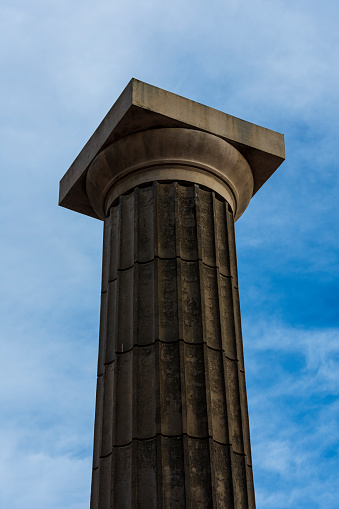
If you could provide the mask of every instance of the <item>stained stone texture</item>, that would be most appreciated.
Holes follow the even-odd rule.
[[[234,231],[234,223],[244,212],[252,197],[282,163],[285,156],[283,135],[244,121],[142,82],[132,79],[82,150],[60,182],[59,205],[104,220],[103,267],[91,509],[130,508],[200,508],[251,509],[255,508],[242,343]]]
[[[102,153],[106,148],[119,141],[148,130],[159,130],[165,128],[177,129],[186,128],[213,135],[227,142],[237,149],[245,158],[251,167],[254,183],[252,192],[255,194],[285,159],[284,135],[248,122],[180,96],[161,89],[133,78],[128,84],[99,126],[85,145],[60,182],[59,205],[96,218],[101,217],[95,209],[92,201],[86,190],[86,183],[88,170],[98,154]]]
[[[153,182],[135,188],[119,197],[111,208],[104,224],[103,275],[92,488],[91,509],[170,508],[204,508],[251,509],[255,508],[240,317],[233,214],[228,202],[212,191],[196,184],[180,182]]]

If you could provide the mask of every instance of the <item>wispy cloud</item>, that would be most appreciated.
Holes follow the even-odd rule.
[[[335,507],[336,489],[339,479],[337,466],[339,453],[339,340],[339,329],[318,331],[298,330],[267,322],[247,333],[246,349],[247,355],[247,372],[252,438],[254,468],[258,497],[259,507],[273,507],[273,499],[275,507]],[[321,494],[326,487],[325,499]]]
[[[1,399],[1,506],[12,509],[25,507],[75,509],[88,508],[98,326],[102,226],[96,221],[57,207],[58,181],[132,76],[248,120],[285,133],[287,161],[256,195],[237,227],[237,237],[246,362],[258,508],[336,509],[338,497],[338,314],[338,206],[339,178],[337,168],[338,97],[338,2],[331,0],[321,4],[312,0],[211,0],[161,2],[154,0],[139,2],[40,0],[6,0],[1,7],[0,45],[2,114],[0,123],[2,182],[0,196],[3,245],[0,255],[2,268]]]

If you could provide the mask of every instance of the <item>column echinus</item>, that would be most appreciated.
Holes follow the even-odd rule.
[[[108,114],[60,182],[60,205],[102,220],[104,224],[102,287],[91,509],[166,508],[212,508],[242,509],[255,507],[238,288],[234,224],[247,207],[252,197],[284,160],[284,136],[136,80],[132,79]]]

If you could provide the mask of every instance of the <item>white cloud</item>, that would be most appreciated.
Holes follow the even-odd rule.
[[[258,507],[328,509],[337,507],[338,483],[338,333],[338,328],[296,323],[277,308],[283,288],[271,274],[292,274],[296,279],[313,274],[320,313],[328,308],[323,281],[333,281],[338,271],[337,200],[339,185],[337,166],[338,96],[338,3],[333,0],[320,4],[312,0],[212,0],[159,2],[155,0],[116,2],[109,1],[15,0],[1,6],[0,46],[2,114],[1,131],[3,180],[1,185],[2,233],[7,248],[1,250],[3,300],[2,309],[1,370],[3,381],[0,395],[3,410],[0,466],[3,486],[1,505],[10,509],[20,507],[78,509],[88,506],[94,399],[100,277],[101,227],[97,221],[57,208],[58,181],[132,76],[243,118],[286,133],[287,161],[260,191],[237,226],[242,288],[245,303],[262,302],[261,325],[250,308],[244,309],[244,334]],[[266,299],[277,299],[276,315],[265,308]],[[309,296],[300,294],[301,304]]]
[[[268,322],[248,331],[245,325],[246,342],[245,347],[253,455],[255,480],[258,487],[257,494],[259,507],[291,508],[296,507],[335,507],[336,487],[339,479],[337,467],[339,449],[338,437],[339,401],[339,351],[338,330],[313,331],[296,329]],[[326,498],[322,499],[320,494],[325,488],[327,486]]]

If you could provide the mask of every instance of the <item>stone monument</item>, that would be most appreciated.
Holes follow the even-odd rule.
[[[234,223],[245,210],[253,196],[284,160],[284,136],[139,81],[132,79],[60,182],[60,205],[104,221],[102,287],[91,509],[219,508],[234,509],[255,508],[239,302]]]

